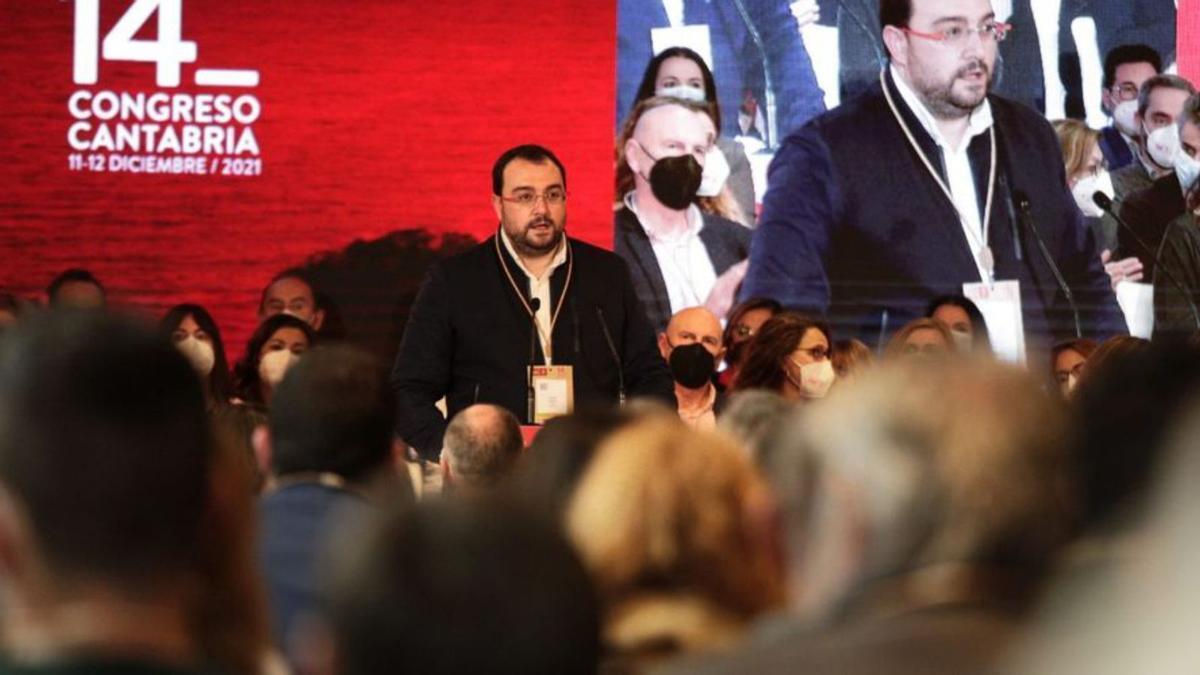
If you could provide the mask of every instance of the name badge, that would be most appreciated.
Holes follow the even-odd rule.
[[[1151,339],[1154,323],[1154,288],[1152,284],[1126,281],[1122,280],[1116,287],[1116,295],[1119,305],[1123,312],[1130,335],[1146,339]]]
[[[531,366],[531,379],[534,396],[534,422],[539,425],[552,418],[573,413],[573,371],[571,365],[560,365],[556,366]]]
[[[963,295],[974,302],[984,317],[993,351],[999,359],[1023,366],[1026,362],[1026,349],[1019,281],[1010,280],[991,283],[963,283]]]

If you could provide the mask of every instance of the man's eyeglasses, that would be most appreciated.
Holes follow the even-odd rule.
[[[954,25],[939,31],[929,32],[921,32],[905,27],[900,28],[906,33],[921,38],[942,42],[951,47],[964,46],[972,34],[978,34],[982,41],[1002,42],[1012,28],[1011,24],[994,21],[988,21],[976,29],[965,25]]]
[[[1132,83],[1125,83],[1113,85],[1111,88],[1117,98],[1122,101],[1128,101],[1136,99],[1139,93],[1139,88]]]
[[[510,197],[501,196],[501,200],[512,203],[524,208],[533,208],[539,199],[544,200],[547,206],[558,206],[563,204],[567,197],[567,192],[561,188],[551,188],[542,193],[538,193],[531,190],[517,192]]]

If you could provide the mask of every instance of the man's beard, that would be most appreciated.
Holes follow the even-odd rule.
[[[991,80],[991,73],[987,65],[980,59],[962,66],[946,83],[932,83],[914,78],[913,85],[922,100],[937,119],[960,119],[969,115],[980,105],[990,90]],[[954,88],[958,79],[980,69],[984,74],[984,85],[981,93],[957,93]]]
[[[554,221],[547,217],[540,217],[527,222],[518,237],[510,237],[514,248],[521,256],[538,256],[552,252],[559,246],[564,232],[555,225]],[[546,244],[538,244],[532,239],[530,229],[537,225],[549,225],[553,230],[553,235]]]

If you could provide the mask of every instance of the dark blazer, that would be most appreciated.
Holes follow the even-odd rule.
[[[523,294],[528,292],[526,278],[502,245],[498,258],[494,236],[466,252],[434,264],[428,272],[412,308],[392,374],[392,385],[398,397],[398,435],[430,460],[439,457],[446,421],[433,404],[445,395],[449,417],[476,402],[502,405],[523,421],[527,415],[527,370],[532,354],[537,365],[543,363],[540,341],[534,339],[532,321],[506,278],[501,264],[507,265]],[[652,396],[676,407],[672,380],[634,290],[625,263],[613,253],[570,238],[574,272],[567,294],[562,298],[569,265],[560,265],[551,275],[552,313],[564,303],[552,333],[554,365],[573,365],[575,406],[617,402],[621,373],[628,396]],[[614,343],[610,350],[605,331]]]
[[[1120,204],[1119,214],[1156,256],[1168,224],[1186,211],[1186,202],[1178,178],[1171,172],[1156,180],[1148,187],[1127,196]],[[1153,256],[1149,255],[1128,232],[1118,229],[1118,242],[1120,257],[1136,256],[1142,261],[1144,277],[1150,282],[1154,281],[1156,268]]]
[[[1099,145],[1109,170],[1114,171],[1129,165],[1136,159],[1133,151],[1119,130],[1111,124],[1100,131]]]
[[[1199,330],[1188,302],[1200,304],[1200,224],[1193,213],[1184,213],[1169,223],[1159,248],[1159,255],[1164,267],[1169,268],[1186,293],[1186,298],[1166,275],[1160,274],[1153,279],[1155,300],[1154,305],[1155,314],[1154,337],[1187,337]]]
[[[980,276],[955,210],[907,142],[877,83],[873,91],[824,115],[786,139],[772,163],[762,214],[752,242],[749,270],[740,297],[769,296],[790,307],[827,316],[838,335],[856,336],[872,345],[922,313],[930,298],[961,292],[963,282],[980,282]],[[1030,224],[1035,225],[1073,291],[1087,332],[1101,337],[1124,332],[1125,326],[1093,239],[1067,187],[1057,139],[1047,120],[1024,106],[993,96],[991,102],[1000,157],[989,239],[996,263],[996,278],[1020,280],[1025,331],[1033,343],[1073,334],[1072,314],[1029,228],[1016,217],[1012,196],[1024,191],[1030,204]],[[982,211],[990,160],[988,133],[974,137],[968,148]],[[893,97],[927,157],[941,165],[941,153],[888,79]]]
[[[629,265],[635,290],[655,331],[664,331],[672,315],[668,293],[662,273],[648,236],[634,213],[625,207],[615,213],[614,240],[614,251]],[[736,222],[703,212],[703,227],[699,234],[718,277],[732,266],[748,257],[752,232]]]

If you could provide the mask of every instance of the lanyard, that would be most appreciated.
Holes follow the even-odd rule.
[[[884,71],[880,71],[880,82],[889,107],[911,146],[920,158],[927,171],[944,193],[963,225],[963,229],[979,246],[980,251],[977,258],[977,264],[985,270],[984,282],[994,283],[994,257],[988,243],[993,200],[997,171],[997,152],[994,120],[989,130],[990,144],[990,164],[987,193],[982,224],[982,238],[969,226],[969,222],[959,210],[948,186],[934,167],[919,145],[900,113],[895,103],[885,80]]]
[[[502,235],[499,230],[494,238],[495,247],[498,261],[513,290],[533,322],[544,345],[551,345],[553,332],[564,304],[565,297],[569,289],[573,274],[573,253],[568,240],[564,235],[563,239],[567,254],[567,276],[557,304],[554,308],[550,321],[549,334],[545,331],[525,296],[520,290],[504,259],[500,246],[500,239]]]

